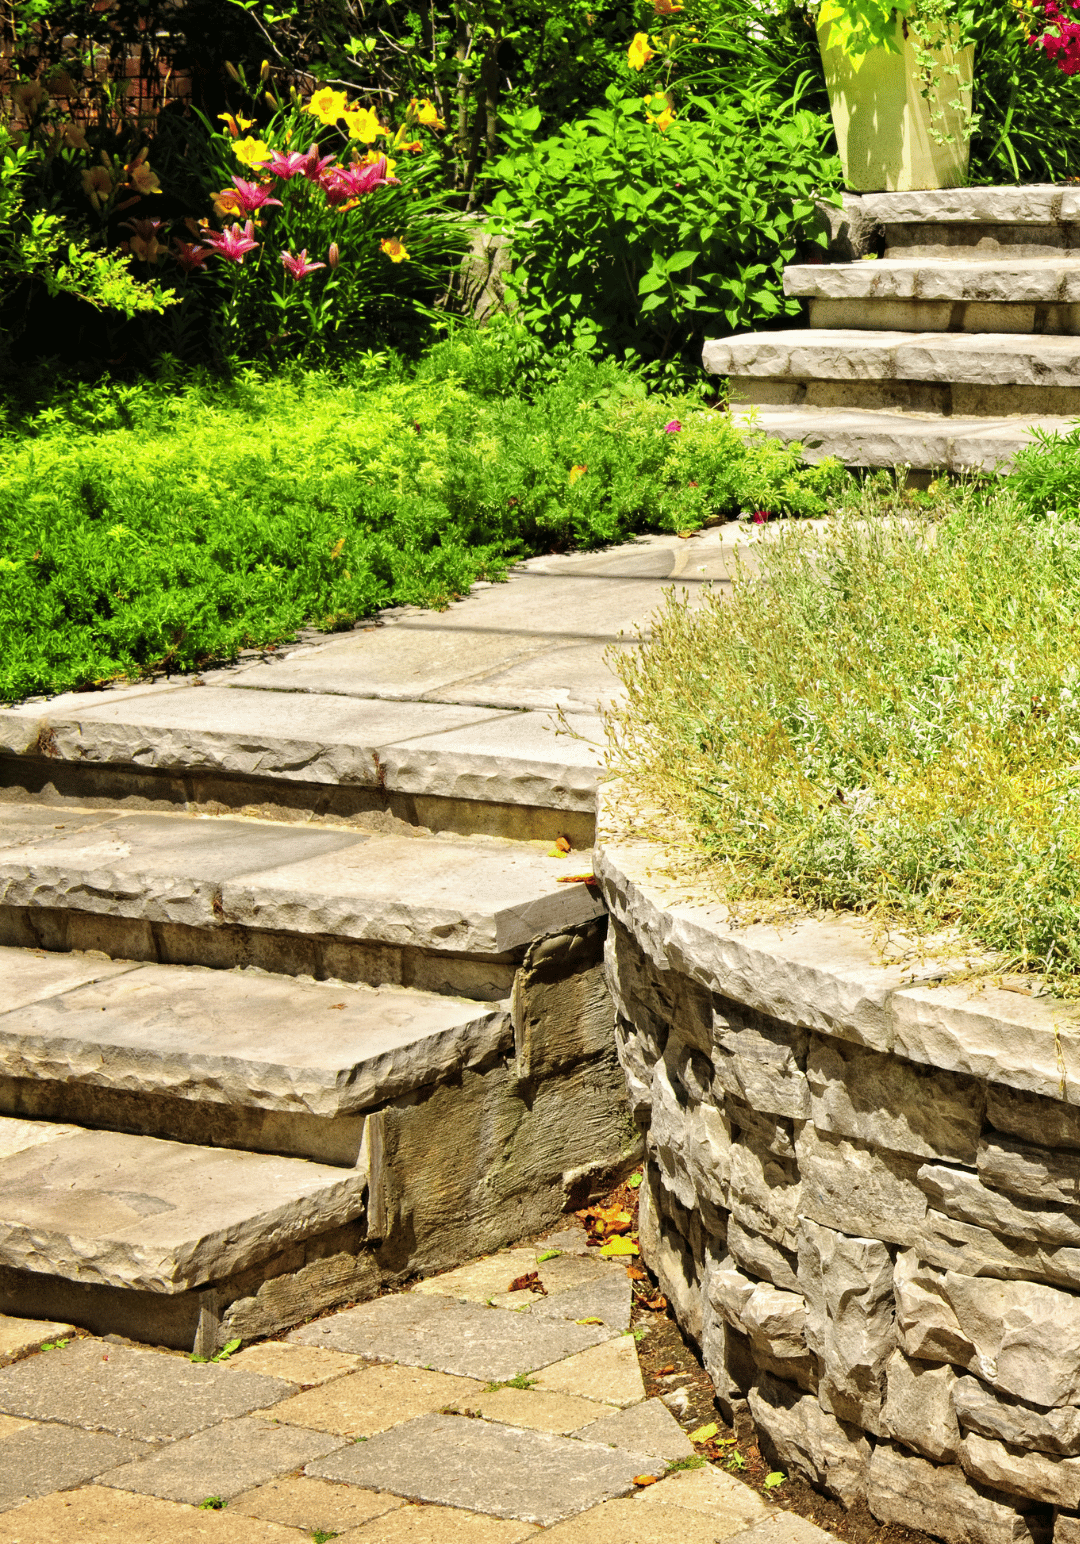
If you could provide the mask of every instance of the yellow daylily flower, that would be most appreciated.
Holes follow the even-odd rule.
[[[675,115],[668,105],[662,112],[656,115],[649,113],[645,114],[647,124],[657,127],[661,132],[665,132],[675,120]]]
[[[386,238],[380,244],[380,250],[389,257],[392,262],[399,263],[410,258],[404,243],[397,238]]]
[[[333,126],[339,118],[345,117],[350,110],[344,91],[336,91],[329,87],[324,87],[312,94],[305,106],[305,110],[327,126]]]
[[[436,129],[441,129],[445,126],[443,121],[438,116],[437,111],[430,99],[419,99],[413,98],[410,102],[408,112],[410,119],[424,126]]]
[[[371,145],[379,135],[385,132],[374,110],[362,107],[355,107],[343,116],[351,139]]]
[[[655,51],[650,48],[648,34],[639,31],[634,37],[628,51],[627,59],[630,67],[640,71],[655,56]]]
[[[219,120],[224,122],[228,128],[231,136],[235,138],[241,133],[253,126],[254,121],[240,116],[235,116],[230,113],[226,112],[218,115]]]
[[[362,164],[374,164],[379,161],[385,159],[386,163],[386,169],[385,173],[387,177],[392,177],[397,163],[396,159],[385,157],[379,152],[373,150],[369,150],[364,157]]]
[[[243,166],[254,167],[269,160],[271,156],[271,149],[265,141],[249,136],[235,143],[233,149],[236,158]]]

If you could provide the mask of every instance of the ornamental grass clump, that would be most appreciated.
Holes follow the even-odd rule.
[[[789,906],[868,913],[926,935],[948,930],[963,943],[996,952],[995,967],[1038,971],[1080,995],[1080,528],[1057,516],[1032,524],[1018,500],[1006,493],[971,492],[941,520],[840,518],[819,529],[787,525],[752,546],[755,570],[742,570],[730,593],[715,589],[695,610],[671,598],[641,650],[614,656],[628,698],[608,715],[614,763],[636,797],[644,829],[682,847],[706,888],[751,917]]]

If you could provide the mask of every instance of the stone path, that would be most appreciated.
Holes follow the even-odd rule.
[[[631,1285],[622,1262],[601,1258],[572,1218],[554,1234],[419,1282],[411,1290],[350,1307],[212,1363],[107,1338],[81,1336],[70,1326],[0,1318],[0,1450],[0,1544],[112,1544],[120,1537],[134,1544],[275,1544],[336,1537],[351,1544],[513,1544],[539,1534],[561,1544],[715,1544],[826,1544],[822,1529],[766,1503],[743,1482],[702,1460],[661,1398],[646,1399],[631,1319]],[[546,1293],[510,1289],[512,1282],[535,1271]]]

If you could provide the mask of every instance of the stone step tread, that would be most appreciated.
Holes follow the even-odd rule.
[[[1080,386],[1080,337],[1044,334],[904,332],[818,328],[748,334],[706,342],[702,360],[708,372],[739,377],[804,380],[902,380],[961,383],[988,386]]]
[[[867,194],[858,196],[862,214],[884,224],[1026,224],[1040,226],[1080,222],[1080,188],[1055,184],[1037,184],[1017,187],[978,187]]]
[[[1019,418],[981,418],[852,409],[762,406],[751,409],[733,409],[733,418],[747,426],[751,425],[786,443],[801,442],[811,462],[833,455],[849,466],[890,467],[901,465],[920,470],[960,472],[977,468],[1007,470],[1017,452],[1032,441],[1035,430],[1064,434],[1073,427],[1073,419],[1047,417],[1029,421]]]
[[[910,299],[932,301],[1037,304],[1080,304],[1080,253],[1040,258],[885,258],[869,261],[788,265],[784,272],[784,288],[787,295],[828,299]]]
[[[0,711],[0,755],[47,757],[50,761],[123,766],[191,776],[224,775],[376,789],[397,793],[591,810],[600,762],[601,727],[596,714],[582,713],[567,716],[577,737],[558,731],[551,713],[438,702],[388,700],[284,689],[288,663],[251,678],[254,690],[241,685],[193,687],[177,682],[92,703],[28,704]]]
[[[235,818],[51,808],[39,805],[0,805],[0,904],[16,908],[55,908],[209,929],[230,925],[472,955],[506,954],[542,934],[599,916],[603,905],[590,885],[558,882],[589,867],[581,853],[551,857],[542,845],[498,839],[398,835]]]
[[[504,1008],[410,989],[302,981],[259,972],[123,962],[0,947],[0,974],[7,988],[0,1020],[0,1075],[17,1079],[90,1084],[94,1087],[331,1118],[352,1114],[430,1085],[466,1067],[482,1066],[513,1042],[510,1018]]]
[[[142,1136],[0,1117],[0,1266],[82,1282],[174,1294],[222,1278],[278,1254],[290,1244],[347,1224],[363,1212],[367,1173],[299,1159],[192,1145]]]

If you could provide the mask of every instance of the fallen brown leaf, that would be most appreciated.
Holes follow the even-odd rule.
[[[633,1477],[632,1483],[640,1487],[651,1485],[657,1483],[657,1477],[650,1475],[640,1475]]]
[[[534,1271],[523,1275],[514,1279],[509,1286],[509,1291],[531,1291],[543,1295],[547,1295],[547,1289],[540,1280],[538,1272]]]

